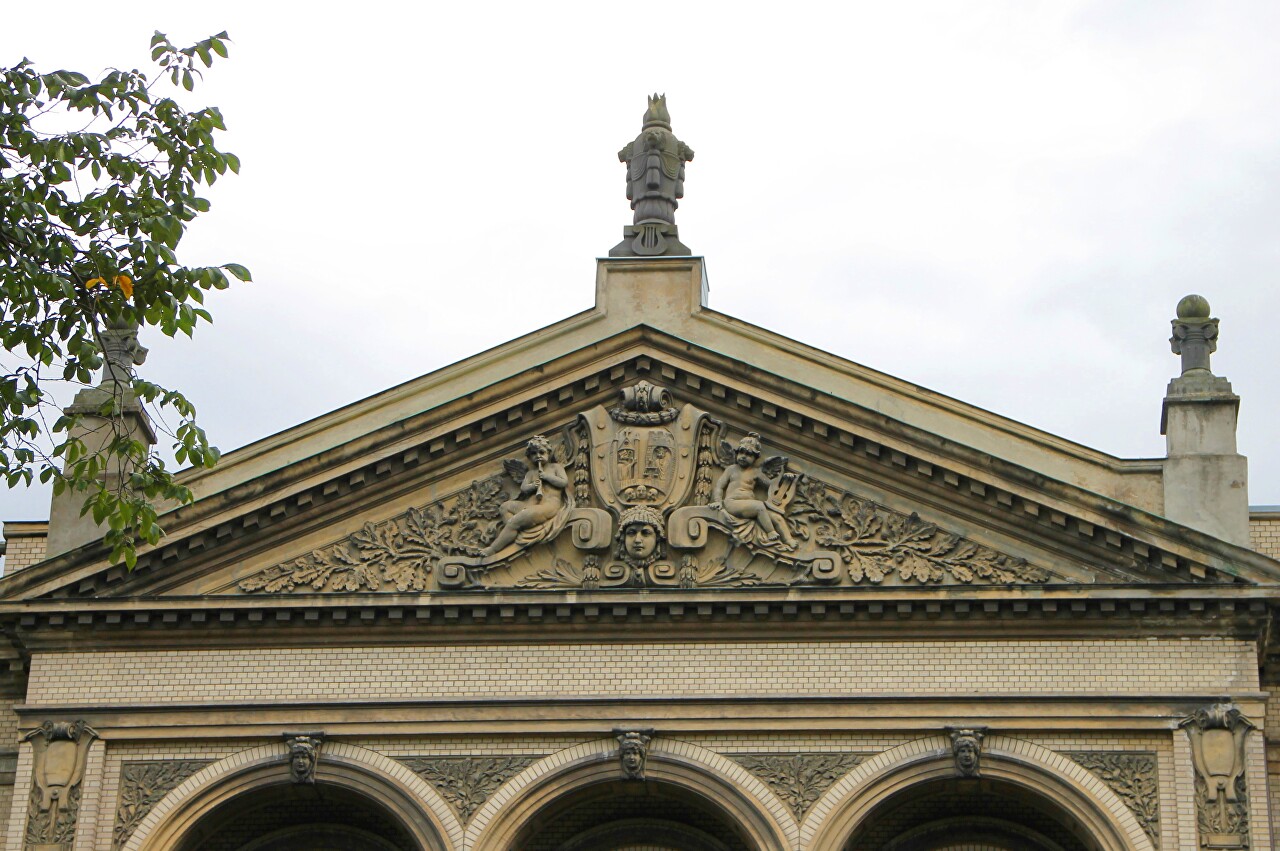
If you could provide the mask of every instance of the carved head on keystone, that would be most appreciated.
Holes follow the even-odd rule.
[[[615,556],[634,568],[647,566],[665,555],[665,528],[663,518],[657,510],[647,506],[634,506],[622,512],[619,522],[615,550]]]
[[[950,729],[950,735],[954,760],[957,771],[961,776],[974,777],[978,776],[980,768],[981,749],[984,733],[981,729]]]
[[[624,779],[631,780],[644,780],[648,746],[653,734],[653,729],[628,730],[616,729],[614,733],[619,745],[619,757]]]
[[[318,762],[320,741],[317,737],[305,735],[299,735],[288,738],[289,760],[290,774],[293,781],[300,784],[314,784],[316,767]]]

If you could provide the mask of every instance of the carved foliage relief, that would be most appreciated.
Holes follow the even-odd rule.
[[[422,778],[432,784],[456,811],[464,825],[496,790],[521,771],[536,761],[533,757],[498,756],[494,757],[440,757],[404,758],[400,760]]]
[[[797,820],[801,821],[812,806],[827,790],[862,761],[865,757],[855,754],[809,753],[788,754],[738,754],[729,756],[768,785],[773,792],[793,811]]]
[[[1156,754],[1141,752],[1109,752],[1085,751],[1081,752],[1065,752],[1066,756],[1096,775],[1124,801],[1154,845],[1159,847],[1160,818],[1158,772]]]
[[[210,760],[165,760],[124,763],[121,772],[119,799],[112,836],[112,849],[123,848],[138,826],[160,800],[185,780],[209,764]]]
[[[760,435],[749,431],[732,443],[726,425],[690,404],[679,405],[667,390],[643,381],[623,392],[619,405],[589,409],[553,439],[538,435],[528,441],[521,456],[503,460],[504,473],[491,472],[452,496],[363,528],[342,540],[244,577],[236,586],[243,593],[415,591],[461,588],[600,589],[654,587],[702,588],[795,585],[1043,583],[1052,579],[1047,570],[997,551],[907,513],[896,511],[832,485],[771,449]]]

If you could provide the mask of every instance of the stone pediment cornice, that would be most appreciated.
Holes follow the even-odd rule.
[[[669,387],[679,399],[696,399],[709,416],[739,434],[754,426],[804,465],[837,468],[846,480],[866,482],[896,505],[873,504],[893,514],[902,505],[920,505],[933,517],[953,516],[1049,552],[1055,561],[1088,565],[1101,581],[1247,583],[1278,581],[1280,571],[1274,562],[1134,508],[905,425],[879,413],[749,367],[651,329],[636,328],[591,350],[494,386],[468,399],[449,402],[410,418],[383,433],[363,436],[322,456],[302,460],[170,515],[170,541],[143,555],[134,574],[102,565],[100,554],[86,549],[26,570],[4,583],[7,597],[164,593],[182,578],[249,557],[311,526],[361,512],[376,520],[390,519],[377,505],[470,466],[490,464],[518,449],[520,439],[532,432],[554,433],[588,409],[610,406],[625,388],[643,380]]]
[[[572,592],[519,591],[424,594],[361,594],[33,601],[28,603],[0,603],[0,623],[24,653],[83,649],[89,641],[96,650],[288,646],[352,646],[414,643],[596,641],[616,640],[621,629],[629,640],[807,640],[974,639],[1232,636],[1253,641],[1267,633],[1272,615],[1271,593],[1257,587],[1163,586],[1155,588],[1077,586],[1050,588],[1028,594],[1016,589],[966,586],[962,588],[774,588],[679,590]]]

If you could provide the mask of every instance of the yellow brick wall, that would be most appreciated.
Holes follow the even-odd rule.
[[[1264,686],[1263,690],[1267,692],[1266,715],[1263,727],[1266,744],[1265,752],[1271,821],[1273,826],[1280,825],[1280,789],[1280,685]]]
[[[609,695],[923,694],[954,695],[961,680],[965,692],[998,694],[1073,693],[1221,694],[1257,690],[1258,678],[1253,644],[1235,639],[1136,639],[1055,641],[779,642],[699,642],[636,644],[496,645],[82,652],[37,655],[32,662],[27,703],[126,703],[228,701],[325,701],[337,694],[360,699],[395,699]]]
[[[1280,559],[1280,514],[1256,514],[1251,516],[1249,525],[1251,545],[1254,550],[1270,557]]]
[[[18,735],[18,716],[13,710],[13,701],[9,700],[0,701],[0,752],[11,753],[16,753],[19,746]],[[4,836],[9,818],[14,788],[6,778],[6,782],[0,783],[0,836]],[[6,759],[5,769],[11,768],[11,763]]]
[[[7,537],[3,566],[3,573],[7,575],[43,560],[45,556],[47,537],[42,535]]]

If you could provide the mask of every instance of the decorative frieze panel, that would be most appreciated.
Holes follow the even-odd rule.
[[[808,753],[786,754],[733,754],[727,755],[767,784],[770,788],[794,813],[797,821],[801,821],[812,805],[831,787],[866,758],[858,754]]]
[[[503,475],[487,474],[453,496],[364,527],[342,540],[252,574],[235,586],[242,593],[421,591],[456,588],[607,589],[611,588],[901,584],[1042,584],[1054,578],[1046,569],[989,548],[912,514],[896,511],[834,486],[780,454],[770,454],[763,438],[752,431],[730,443],[727,426],[691,404],[677,405],[667,390],[643,381],[624,391],[621,405],[590,409],[552,440],[538,434],[527,442],[523,458],[506,458]]]
[[[1072,751],[1063,754],[1097,776],[1114,792],[1119,796],[1133,813],[1141,827],[1157,848],[1160,844],[1160,820],[1158,766],[1156,754],[1143,752]]]
[[[160,800],[185,780],[209,764],[211,760],[165,760],[129,762],[122,766],[119,786],[118,801],[112,837],[112,850],[117,851],[125,846],[137,828]]]
[[[400,761],[425,780],[433,785],[453,808],[464,825],[498,788],[537,760],[533,757],[496,756],[492,757],[402,757]]]

